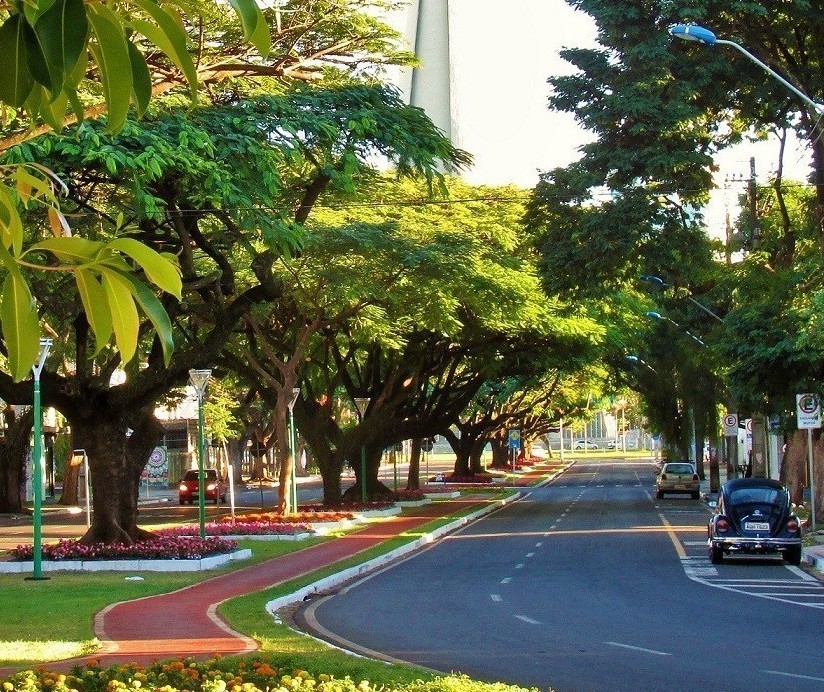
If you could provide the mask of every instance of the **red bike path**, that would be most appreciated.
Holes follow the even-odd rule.
[[[384,541],[413,530],[437,518],[448,516],[468,507],[483,507],[487,502],[477,498],[439,501],[418,507],[406,509],[404,514],[367,523],[363,528],[338,538],[254,565],[216,576],[174,592],[115,604],[107,607],[95,616],[95,633],[103,648],[91,656],[48,663],[48,668],[56,672],[69,671],[73,665],[83,665],[91,657],[104,667],[117,663],[146,665],[161,659],[191,656],[198,659],[209,659],[217,654],[224,655],[250,653],[258,648],[257,642],[233,630],[217,613],[217,608],[222,602],[238,596],[258,592],[315,571],[356,555]]]

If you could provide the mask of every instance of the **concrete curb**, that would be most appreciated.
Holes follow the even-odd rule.
[[[468,524],[478,518],[494,511],[516,500],[521,496],[521,492],[516,492],[511,495],[443,526],[403,546],[378,557],[314,582],[292,593],[267,602],[265,608],[268,613],[274,617],[278,610],[294,603],[299,602],[336,586],[348,580],[374,570],[398,559],[433,542],[438,538]]]

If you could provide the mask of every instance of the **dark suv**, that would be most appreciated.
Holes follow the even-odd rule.
[[[219,475],[216,469],[204,469],[204,478],[205,500],[210,500],[216,504],[220,501],[225,501],[226,488]],[[187,502],[191,505],[198,496],[199,481],[197,469],[187,471],[180,483],[179,488],[179,502],[181,505]]]

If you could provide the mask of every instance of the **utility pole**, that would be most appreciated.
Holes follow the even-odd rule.
[[[750,157],[750,177],[748,183],[749,215],[750,213],[750,246],[752,250],[758,249],[760,242],[760,232],[757,214],[757,197],[756,180],[755,157]]]

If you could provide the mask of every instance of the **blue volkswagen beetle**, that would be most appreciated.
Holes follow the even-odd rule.
[[[728,481],[722,486],[715,512],[708,523],[708,544],[710,559],[713,564],[721,564],[725,554],[779,554],[792,565],[800,565],[802,555],[801,524],[798,517],[793,513],[788,489],[784,484],[768,478],[740,478]]]

